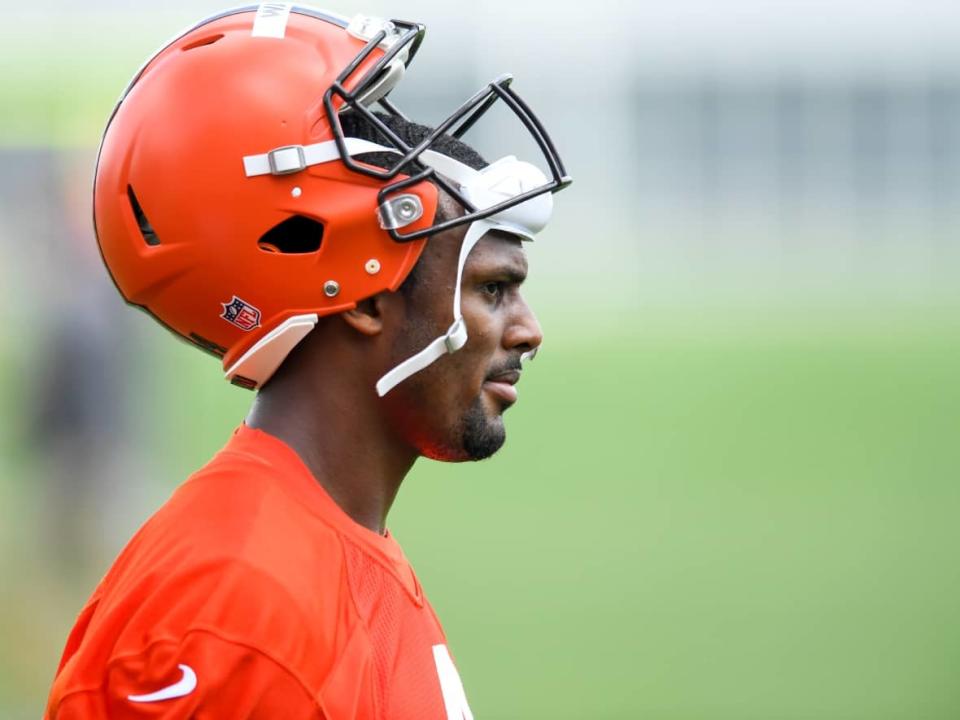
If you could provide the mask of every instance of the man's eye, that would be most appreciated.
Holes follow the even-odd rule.
[[[491,297],[496,298],[500,297],[503,293],[503,283],[499,282],[488,282],[482,286],[483,288],[483,292]]]

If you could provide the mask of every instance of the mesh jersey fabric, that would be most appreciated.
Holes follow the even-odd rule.
[[[450,698],[444,698],[433,649],[446,644],[443,631],[397,541],[389,534],[381,536],[355,523],[333,501],[291,448],[271,435],[244,425],[205,467],[190,477],[132,538],[87,602],[68,638],[44,716],[49,720],[85,720],[89,718],[305,718],[414,719],[449,718]],[[171,688],[176,696],[157,700],[156,691]]]

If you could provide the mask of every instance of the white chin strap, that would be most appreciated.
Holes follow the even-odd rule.
[[[425,368],[444,355],[454,353],[465,345],[468,335],[461,311],[461,285],[464,266],[471,251],[484,234],[491,230],[499,230],[529,241],[545,227],[552,213],[553,202],[551,193],[543,193],[485,219],[477,220],[469,225],[460,248],[453,302],[453,322],[444,334],[434,340],[419,352],[387,372],[376,384],[376,392],[382,397],[402,381]],[[479,211],[547,184],[548,180],[536,166],[507,156],[478,171],[443,154],[426,150],[417,159],[458,185],[460,191]],[[265,383],[290,351],[317,323],[317,314],[293,317],[262,339],[226,371],[228,379],[238,375],[252,379],[259,387]],[[284,146],[259,155],[249,155],[242,158],[246,177],[297,173],[310,166],[341,160],[334,140],[312,145]],[[375,152],[398,154],[398,150],[356,138],[345,138],[346,149],[351,156]],[[387,200],[380,209],[382,225],[389,212],[391,200]],[[533,352],[524,355],[524,359],[532,358]]]
[[[453,305],[453,313],[454,321],[444,335],[436,338],[419,352],[396,366],[381,377],[376,384],[377,394],[382,397],[398,384],[409,377],[425,368],[444,355],[451,354],[463,347],[468,337],[466,326],[463,320],[461,310],[461,284],[463,269],[469,253],[480,239],[487,231],[496,228],[495,224],[483,219],[471,223],[462,243],[459,255]]]

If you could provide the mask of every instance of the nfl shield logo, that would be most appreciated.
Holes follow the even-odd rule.
[[[249,331],[259,326],[260,322],[260,311],[256,308],[234,295],[232,299],[229,303],[221,303],[223,310],[221,317],[236,326],[245,331]]]

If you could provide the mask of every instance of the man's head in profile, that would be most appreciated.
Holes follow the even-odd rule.
[[[361,413],[368,429],[360,439],[369,447],[378,431],[419,454],[443,460],[479,459],[493,454],[505,440],[501,413],[515,401],[522,358],[532,356],[541,342],[541,330],[519,291],[528,267],[522,244],[543,228],[551,214],[551,194],[569,182],[548,136],[504,76],[477,93],[435,129],[411,121],[387,99],[421,45],[423,26],[358,17],[346,24],[333,16],[293,9],[282,28],[276,15],[266,14],[254,33],[232,14],[192,30],[149,61],[126,92],[106,131],[98,163],[95,202],[96,229],[103,257],[121,293],[181,337],[221,358],[231,382],[261,391],[248,422],[263,423],[268,407],[304,422],[345,428],[345,413]],[[459,138],[498,100],[510,108],[540,146],[553,177],[548,179],[537,167],[508,155],[491,164]],[[340,395],[335,416],[323,415],[322,406]]]

